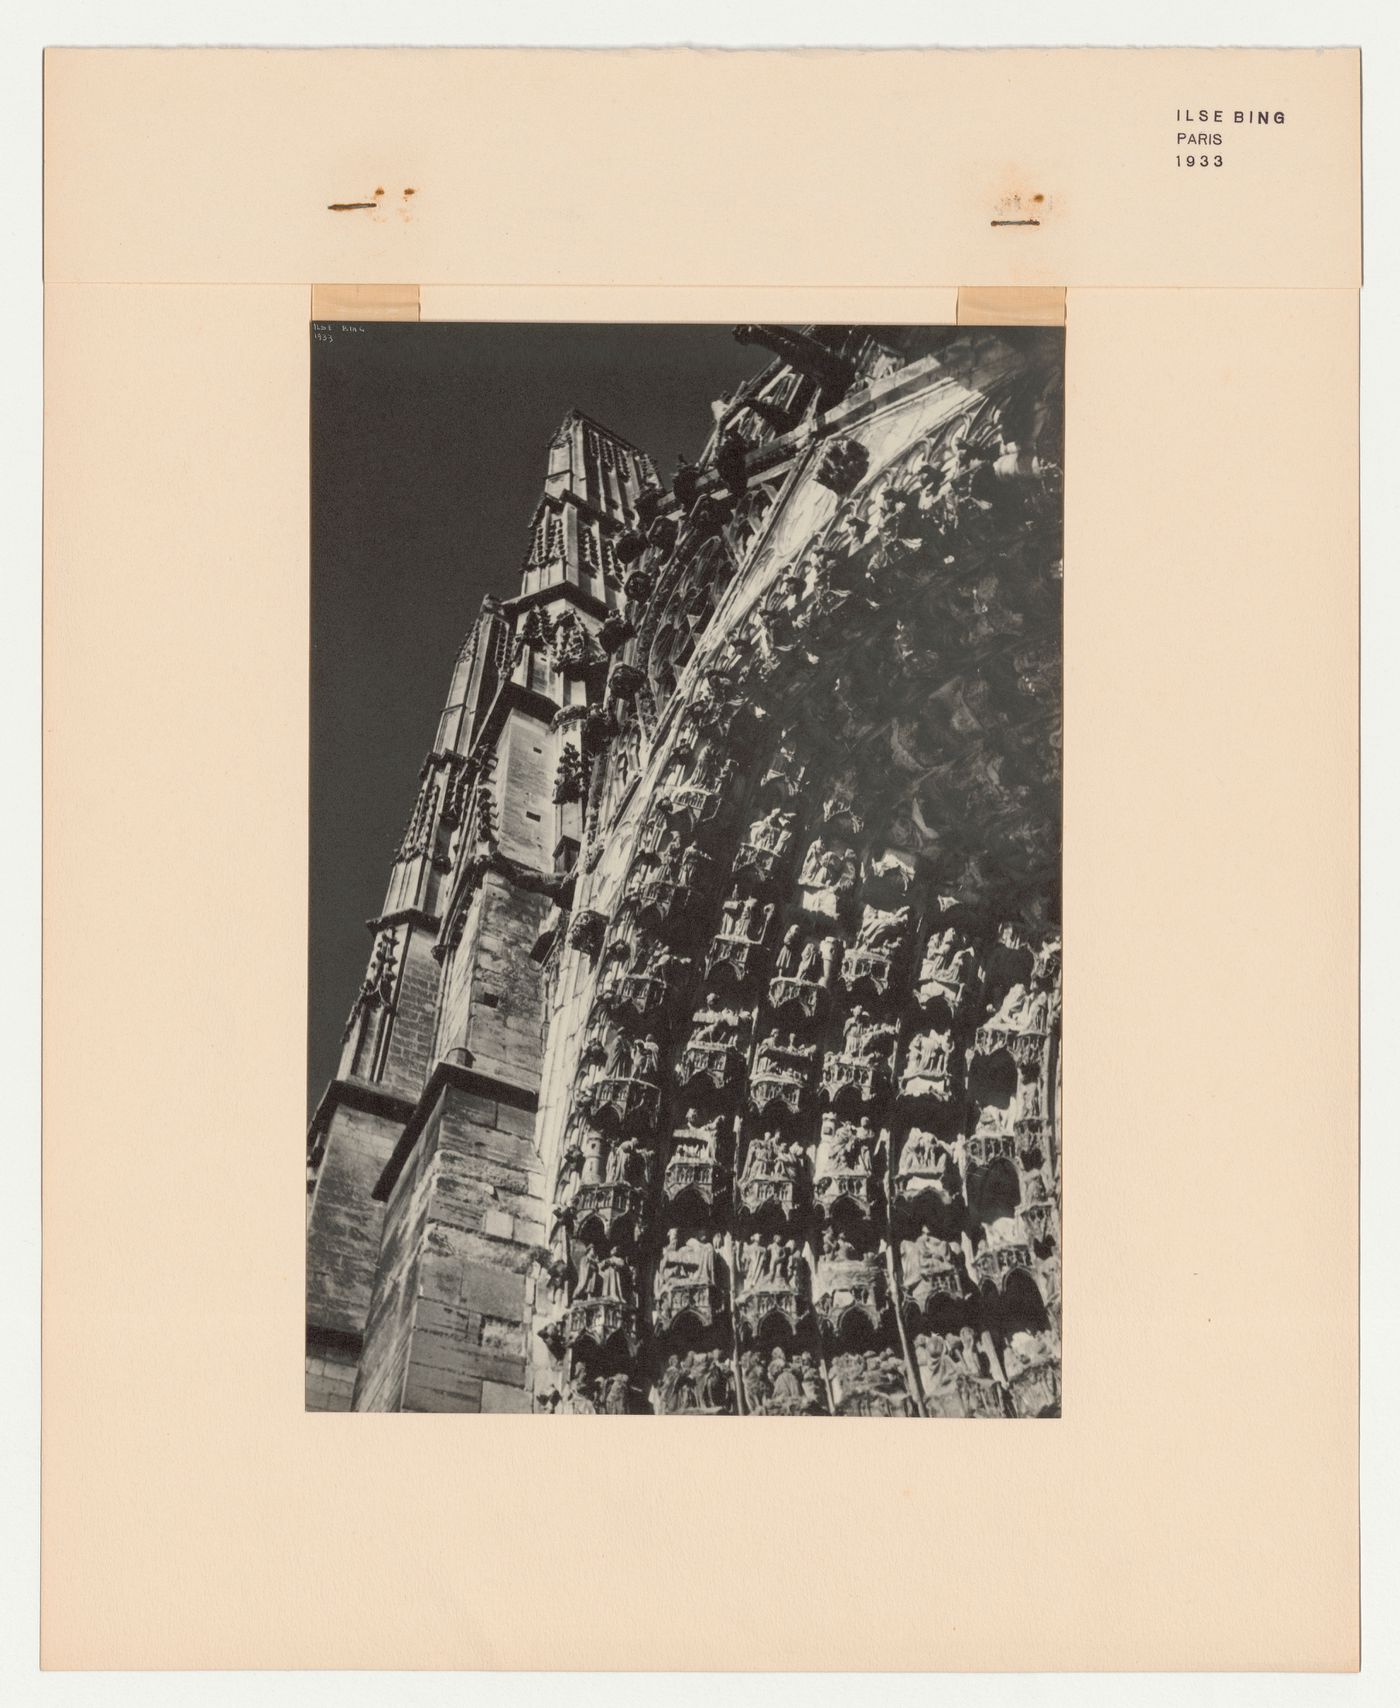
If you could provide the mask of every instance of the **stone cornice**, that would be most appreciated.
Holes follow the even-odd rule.
[[[512,711],[518,711],[547,725],[560,708],[559,703],[548,696],[507,679],[501,682],[481,724],[472,745],[472,758],[476,757],[478,750],[489,746],[497,739],[507,718]]]
[[[576,877],[574,869],[541,871],[502,853],[497,847],[488,853],[473,857],[463,864],[456,877],[444,918],[445,925],[450,927],[460,916],[488,872],[503,878],[515,888],[545,896],[556,905],[567,909],[571,905]],[[439,944],[446,943],[448,931],[439,931]],[[447,951],[434,949],[440,959]]]
[[[401,1122],[408,1122],[415,1109],[414,1100],[374,1082],[350,1078],[338,1078],[330,1081],[317,1106],[309,1125],[309,1132],[313,1135],[324,1132],[334,1114],[343,1107]]]
[[[442,1060],[437,1063],[417,1104],[412,1109],[404,1129],[373,1190],[373,1199],[382,1202],[386,1201],[431,1116],[435,1113],[445,1090],[452,1088],[483,1096],[530,1113],[538,1110],[538,1093],[460,1064]]]
[[[503,602],[503,609],[513,616],[534,606],[558,599],[575,605],[588,614],[604,619],[618,610],[571,582],[561,581],[548,584],[531,592],[517,595]]]

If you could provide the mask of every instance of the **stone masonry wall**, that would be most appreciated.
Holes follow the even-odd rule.
[[[436,1048],[444,1059],[426,1093],[433,1107],[390,1195],[354,1404],[355,1410],[527,1410],[530,1403],[529,1325],[534,1312],[533,1272],[545,1242],[543,1176],[535,1141],[535,1101],[542,1056],[543,980],[530,953],[552,904],[547,896],[517,887],[498,872],[484,873],[463,937],[449,964],[443,1028]],[[465,1050],[465,1065],[448,1051]]]
[[[555,751],[557,744],[547,727],[534,719],[516,715],[509,720],[500,745],[498,802],[500,851],[538,870],[547,870],[551,864],[554,816],[551,795],[556,764]]]
[[[529,1410],[527,1327],[533,1308],[533,1269],[544,1238],[543,1178],[533,1144],[534,1117],[529,1098],[513,1092],[500,1099],[474,1074],[453,1075],[442,1087],[438,1107],[396,1184],[388,1214],[375,1303],[362,1359],[355,1410],[520,1411]]]
[[[330,1117],[308,1225],[306,1278],[308,1355],[307,1402],[309,1409],[343,1409],[349,1402],[345,1365],[353,1382],[355,1348],[366,1324],[385,1208],[371,1194],[403,1127],[388,1116],[342,1103]],[[322,1403],[340,1397],[344,1405]]]
[[[471,932],[459,952],[472,966],[464,1042],[476,1072],[534,1092],[538,1089],[543,1043],[543,985],[539,966],[530,955],[552,905],[547,896],[517,888],[497,872],[485,874]]]
[[[431,953],[435,934],[421,928],[407,927],[402,952],[402,969],[396,990],[392,1028],[382,1077],[384,1085],[415,1099],[426,1082],[431,1066],[441,972]]]
[[[351,1409],[357,1366],[355,1358],[345,1355],[337,1355],[328,1351],[324,1354],[307,1355],[305,1368],[306,1386],[306,1409],[310,1411],[347,1411]]]
[[[394,1411],[399,1410],[412,1335],[420,1244],[433,1187],[432,1159],[436,1148],[436,1124],[431,1122],[401,1172],[384,1212],[383,1235],[352,1405],[356,1411]]]

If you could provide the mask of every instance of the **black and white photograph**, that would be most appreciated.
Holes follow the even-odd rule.
[[[811,8],[452,7],[140,21],[109,0],[98,27],[22,15],[9,79],[40,170],[12,185],[19,432],[7,466],[35,483],[7,512],[25,560],[12,689],[33,678],[33,904],[11,883],[39,999],[12,1027],[11,1412],[19,1593],[0,1596],[24,1699],[178,1695],[515,1700],[547,1688],[599,1701],[911,1702],[932,1676],[956,1702],[1224,1699],[1306,1704],[1394,1699],[1396,1360],[1385,1273],[1395,1169],[1375,1055],[1400,996],[1385,838],[1388,561],[1389,227],[1364,218],[1363,189],[1385,204],[1400,47],[1336,7],[1313,23],[1180,0],[1157,19]]]
[[[312,327],[311,937],[308,1069],[306,1403],[309,1410],[1031,1419],[1060,1415],[1060,1078],[1063,327],[316,323]]]

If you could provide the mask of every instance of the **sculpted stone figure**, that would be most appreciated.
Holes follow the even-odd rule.
[[[915,869],[912,857],[893,848],[889,848],[880,856],[871,860],[869,869],[871,877],[882,880],[900,893],[907,893],[915,880]],[[902,623],[897,625],[897,629],[905,627]]]
[[[580,1059],[582,1070],[577,1083],[580,1096],[586,1095],[608,1072],[609,1053],[600,1034],[593,1032],[586,1043]]]
[[[950,957],[956,952],[957,932],[951,926],[939,931],[935,931],[930,937],[926,945],[921,970],[921,977],[931,976],[934,970],[946,967]]]
[[[749,832],[749,842],[756,848],[775,853],[783,852],[790,838],[790,831],[795,815],[775,806],[764,817],[751,824]]]
[[[599,1279],[598,1296],[630,1304],[633,1298],[632,1272],[629,1263],[617,1252],[611,1252],[598,1267]]]
[[[757,1236],[743,1243],[739,1255],[745,1290],[750,1291],[781,1284],[778,1279],[782,1271],[782,1237],[775,1233],[766,1244]]]
[[[575,1415],[590,1415],[596,1413],[598,1409],[594,1396],[595,1392],[594,1384],[584,1377],[565,1392],[564,1407],[566,1411]]]
[[[1045,1305],[1053,1312],[1058,1311],[1061,1298],[1062,1275],[1061,1260],[1057,1253],[1053,1252],[1037,1262],[1036,1269],[1039,1286]]]
[[[843,1415],[909,1416],[914,1409],[908,1394],[902,1357],[891,1351],[872,1350],[863,1354],[847,1352],[834,1360],[831,1369],[833,1384],[839,1396],[837,1410]]]
[[[798,881],[805,887],[826,887],[836,884],[845,872],[848,857],[843,850],[831,848],[818,840],[809,849]]]
[[[802,1145],[798,1140],[794,1139],[778,1145],[776,1158],[777,1168],[787,1177],[795,1181],[801,1176],[806,1163],[806,1154]]]
[[[855,945],[858,950],[889,952],[899,946],[908,930],[911,910],[906,906],[892,911],[866,906]]]
[[[769,1177],[776,1173],[778,1136],[776,1130],[770,1129],[755,1137],[749,1147],[744,1170],[745,1177]]]
[[[868,1103],[878,1096],[888,1082],[891,1053],[897,1038],[897,1028],[893,1023],[873,1020],[865,1008],[857,1004],[844,1023],[841,1051],[828,1053],[823,1064],[822,1083],[825,1094],[834,1105],[838,1099]]]
[[[797,1373],[789,1367],[783,1349],[776,1347],[770,1360],[768,1375],[771,1398],[777,1401],[799,1401],[803,1398],[801,1380]]]
[[[596,1253],[592,1246],[583,1243],[579,1248],[576,1271],[576,1281],[573,1299],[586,1301],[602,1295],[602,1276]]]
[[[663,1286],[675,1274],[681,1272],[679,1230],[672,1226],[668,1231],[665,1245],[660,1256],[658,1267],[658,1283]]]
[[[869,1173],[871,1167],[873,1150],[876,1138],[869,1116],[862,1116],[854,1128],[847,1124],[839,1131],[837,1141],[833,1151],[834,1159],[839,1168]]]
[[[711,1234],[703,1233],[694,1240],[688,1243],[693,1252],[697,1282],[712,1286],[716,1283],[716,1263],[717,1255]]]
[[[634,1048],[631,1040],[625,1034],[619,1033],[614,1036],[609,1052],[607,1066],[611,1076],[617,1078],[627,1077],[633,1072],[634,1058]]]
[[[700,1383],[700,1401],[705,1410],[724,1411],[728,1409],[731,1401],[731,1385],[728,1362],[715,1353],[706,1354],[706,1360]]]
[[[706,996],[703,1006],[692,1015],[691,1044],[714,1043],[730,1043],[737,1032],[740,1017],[736,1011],[721,1007],[714,993],[710,992]]]
[[[947,1243],[934,1237],[925,1222],[916,1239],[901,1242],[902,1277],[905,1288],[913,1289],[930,1281],[935,1276],[951,1268]]]
[[[707,857],[696,845],[686,845],[680,856],[676,869],[677,880],[682,888],[693,889],[699,881]]]
[[[819,1179],[836,1174],[855,1172],[869,1174],[876,1135],[868,1116],[863,1116],[858,1124],[841,1121],[830,1111],[824,1114],[815,1170]]]
[[[766,1408],[766,1402],[769,1396],[769,1385],[766,1368],[760,1354],[755,1350],[749,1349],[741,1355],[739,1368],[744,1392],[749,1406],[754,1412],[762,1414]]]
[[[635,1077],[654,1083],[658,1080],[660,1048],[655,1035],[649,1033],[643,1041],[637,1046],[636,1057],[633,1067]]]
[[[942,1370],[944,1338],[938,1334],[920,1333],[915,1336],[913,1347],[921,1384],[930,1415],[936,1417],[950,1415],[943,1390],[947,1384]]]
[[[566,1257],[555,1257],[550,1263],[547,1273],[547,1288],[549,1305],[552,1311],[567,1302],[569,1274],[569,1266]]]
[[[853,889],[856,876],[855,855],[845,846],[827,843],[820,837],[808,847],[799,876],[798,885],[805,893],[805,904],[809,911],[836,918],[842,899]]]
[[[857,1255],[855,1248],[843,1230],[829,1227],[823,1232],[822,1252],[824,1263],[843,1263],[855,1261]]]
[[[984,1350],[980,1347],[976,1333],[972,1328],[965,1326],[959,1330],[959,1340],[961,1345],[963,1362],[971,1373],[979,1377],[987,1377],[991,1375],[991,1364]]]
[[[658,1381],[657,1388],[658,1410],[663,1414],[673,1414],[683,1409],[682,1394],[685,1377],[678,1354],[671,1354]]]
[[[738,1070],[738,1047],[741,1029],[752,1020],[752,1010],[739,1011],[721,1008],[711,992],[703,1007],[692,1015],[692,1030],[676,1067],[677,1079],[684,1085],[692,1085],[700,1079],[708,1080],[713,1087],[720,1088],[730,1081]]]
[[[778,1011],[790,1004],[798,1006],[809,1021],[816,1018],[820,1008],[822,988],[829,985],[835,953],[839,952],[839,941],[833,937],[823,940],[805,934],[801,923],[795,923],[788,928],[776,959],[774,977],[769,986],[769,1000]]]
[[[855,1057],[860,1055],[868,1033],[867,1025],[868,1011],[860,1005],[856,1005],[848,1016],[843,1029],[842,1053],[849,1057]]]
[[[602,1409],[604,1413],[615,1415],[625,1414],[630,1410],[628,1396],[629,1381],[626,1373],[618,1373],[608,1379],[604,1392]]]
[[[681,1244],[677,1228],[668,1230],[667,1242],[661,1254],[657,1274],[658,1291],[677,1284],[700,1284],[711,1286],[715,1284],[715,1250],[709,1236],[691,1237]]]
[[[777,786],[787,798],[791,798],[801,787],[807,768],[800,762],[795,744],[789,740],[784,740],[775,751],[762,778],[762,783],[765,790],[771,785]]]
[[[777,1028],[772,1028],[760,1045],[755,1066],[755,1077],[764,1074],[791,1079],[800,1080],[804,1068],[814,1054],[815,1046],[797,1046],[795,1033],[789,1032],[781,1039]]]
[[[1015,984],[1007,993],[999,1009],[985,1023],[985,1030],[992,1032],[1027,1033],[1044,1033],[1049,1021],[1050,997],[1046,990],[1032,991],[1023,984]]]
[[[760,910],[755,897],[745,897],[739,903],[736,911],[732,914],[728,911],[730,904],[726,904],[726,930],[721,934],[733,936],[743,942],[760,943],[765,939],[775,911],[775,905],[770,902],[764,904]]]
[[[693,1105],[686,1110],[685,1126],[676,1131],[671,1156],[688,1161],[713,1162],[717,1159],[718,1141],[722,1118],[717,1116],[707,1123],[701,1124],[699,1110]]]
[[[1003,1353],[1003,1364],[1008,1379],[1013,1378],[1034,1365],[1048,1361],[1057,1356],[1047,1333],[1021,1330],[1011,1336]]]
[[[580,1145],[572,1140],[566,1147],[561,1158],[555,1189],[555,1203],[561,1202],[569,1196],[581,1178],[584,1160],[584,1154]]]
[[[657,941],[644,956],[640,950],[638,956],[639,970],[646,976],[664,980],[668,978],[671,968],[678,959],[664,943]]]
[[[904,1174],[932,1174],[938,1142],[934,1134],[915,1127],[910,1130],[900,1154],[899,1173]]]
[[[902,1079],[904,1090],[911,1095],[927,1095],[945,1099],[951,1092],[951,1073],[953,1041],[951,1032],[931,1030],[914,1036],[911,1040]]]
[[[619,1141],[609,1151],[606,1180],[610,1183],[639,1183],[645,1179],[647,1171],[646,1164],[650,1154],[635,1137],[629,1136]]]
[[[802,928],[798,923],[789,926],[785,933],[776,958],[775,967],[776,973],[781,976],[802,976],[797,972],[803,952],[802,939]]]
[[[974,966],[974,952],[970,946],[958,946],[958,934],[952,927],[930,936],[919,973],[919,994],[921,1000],[928,1001],[941,995],[955,1013],[964,999]]]
[[[837,944],[837,940],[833,938],[822,940],[811,938],[805,940],[801,924],[793,924],[787,930],[777,957],[775,969],[778,975],[788,977],[800,982],[814,982],[818,976],[817,963],[823,955],[825,943]]]

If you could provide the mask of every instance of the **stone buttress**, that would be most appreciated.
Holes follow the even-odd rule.
[[[656,481],[648,459],[581,416],[570,415],[556,434],[516,599],[488,598],[455,666],[446,704],[391,871],[365,977],[347,1023],[339,1069],[312,1119],[308,1152],[307,1405],[314,1409],[517,1410],[528,1404],[526,1344],[535,1259],[544,1239],[541,1168],[534,1138],[544,1027],[544,982],[534,951],[571,879],[580,838],[581,802],[568,783],[579,742],[554,726],[562,710],[584,702],[589,671],[601,655],[595,636],[623,600],[615,585],[612,540],[630,523],[637,495]]]

